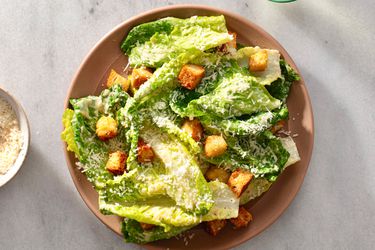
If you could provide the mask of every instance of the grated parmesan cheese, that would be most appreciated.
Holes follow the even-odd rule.
[[[11,167],[14,163],[17,158],[19,153],[22,146],[22,141],[21,134],[17,118],[9,103],[4,100],[5,99],[0,98],[0,175],[4,175]]]

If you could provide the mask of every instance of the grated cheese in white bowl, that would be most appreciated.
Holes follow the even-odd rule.
[[[12,166],[16,160],[20,152],[23,143],[20,129],[17,117],[14,111],[11,106],[7,101],[0,97],[0,175],[4,175]]]

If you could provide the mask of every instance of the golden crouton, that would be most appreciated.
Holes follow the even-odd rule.
[[[225,226],[227,222],[225,221],[227,220],[214,220],[212,221],[208,221],[205,223],[206,227],[206,229],[211,235],[216,236]]]
[[[207,180],[212,181],[216,180],[216,179],[220,181],[220,182],[227,183],[228,180],[231,174],[224,169],[216,166],[210,166],[208,170],[206,171],[205,175]]]
[[[231,218],[230,220],[232,224],[233,224],[235,229],[237,229],[245,227],[249,224],[249,222],[253,220],[251,213],[247,211],[244,207],[239,207],[238,217],[236,218]]]
[[[106,86],[109,88],[116,84],[122,85],[121,86],[124,91],[127,91],[129,87],[130,83],[130,81],[126,78],[117,73],[115,70],[111,69],[110,73],[107,79]]]
[[[273,134],[274,134],[280,130],[284,127],[286,126],[286,120],[282,120],[278,122],[273,126],[270,128],[272,129],[270,129]]]
[[[116,120],[114,118],[107,116],[103,116],[97,121],[96,126],[96,133],[100,140],[105,140],[110,139],[116,136],[117,134],[118,128],[117,130],[118,125]]]
[[[215,157],[223,154],[227,149],[227,144],[225,140],[222,136],[218,135],[211,135],[206,138],[204,148],[205,155],[208,157]]]
[[[239,169],[237,169],[231,174],[227,183],[230,188],[234,193],[237,197],[240,197],[243,192],[245,191],[253,177],[253,174],[250,172],[245,170]]]
[[[152,73],[150,69],[144,68],[134,68],[131,75],[131,87],[135,89],[137,89],[144,83],[152,76]]]
[[[192,120],[187,120],[183,123],[182,128],[182,130],[189,134],[195,141],[199,142],[201,139],[203,135],[203,129],[201,124],[198,119],[194,119]]]
[[[219,47],[219,51],[224,52],[228,52],[229,47],[230,48],[232,48],[236,49],[237,47],[237,33],[233,32],[230,32],[229,30],[228,34],[233,36],[233,40],[230,41],[226,43]]]
[[[109,157],[109,158],[106,164],[106,169],[110,172],[115,175],[122,175],[125,171],[127,157],[126,153],[125,153],[121,151],[117,151],[115,152],[110,154]]]
[[[155,226],[156,225],[144,223],[140,222],[140,225],[142,229],[146,231],[149,230],[153,229]]]
[[[192,90],[196,88],[196,87],[200,82],[203,77],[204,77],[205,71],[204,67],[197,65],[191,64],[187,64],[182,67],[182,68],[178,76],[178,80],[181,86],[182,86],[190,90]]]
[[[142,163],[150,162],[152,161],[154,157],[154,153],[150,145],[146,144],[142,139],[139,139],[138,144],[137,153],[138,151],[138,157],[137,157],[139,162]]]
[[[268,54],[266,50],[262,50],[250,56],[249,61],[249,70],[252,72],[263,71],[267,68],[268,58]]]

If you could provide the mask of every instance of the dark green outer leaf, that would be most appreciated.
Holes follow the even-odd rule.
[[[176,22],[175,18],[166,18],[155,21],[141,24],[131,29],[126,38],[123,42],[121,46],[122,51],[126,53],[126,54],[130,54],[131,49],[137,45],[145,42],[149,40],[156,33],[161,33],[170,34],[172,31]]]

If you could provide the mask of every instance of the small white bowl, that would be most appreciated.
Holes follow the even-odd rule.
[[[6,91],[0,88],[0,97],[2,98],[10,104],[16,115],[19,123],[23,144],[16,160],[9,170],[3,175],[0,174],[0,187],[6,184],[10,180],[14,177],[21,167],[25,159],[27,154],[30,141],[30,132],[29,123],[26,115],[24,110],[17,100],[11,95]]]

